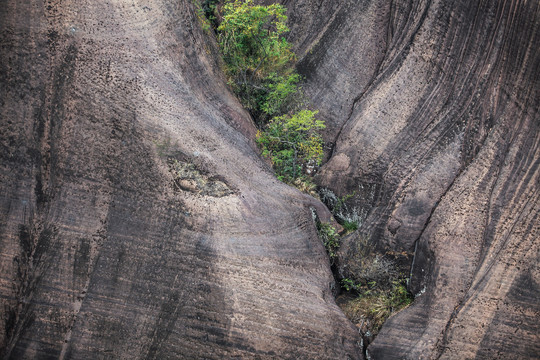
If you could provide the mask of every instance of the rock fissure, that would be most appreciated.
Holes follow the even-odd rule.
[[[374,340],[358,316],[361,332],[343,316],[331,295],[334,279],[327,254],[309,217],[314,207],[321,221],[333,221],[325,205],[276,180],[257,152],[255,125],[223,78],[217,45],[200,16],[211,10],[208,2],[185,0],[125,4],[103,0],[27,1],[6,0],[0,15],[0,220],[0,350],[5,358],[208,358],[419,359],[506,358],[537,359],[540,355],[538,315],[540,182],[538,102],[540,3],[532,1],[504,1],[314,0],[280,1],[288,6],[288,39],[301,58],[297,68],[305,77],[304,92],[326,123],[326,141],[332,145],[328,162],[317,171],[316,183],[341,197],[355,193],[344,202],[357,222],[357,230],[342,239],[336,264],[353,274],[387,265],[387,258],[371,252],[372,265],[362,253],[369,244],[395,257],[410,279],[409,288],[422,296],[404,310],[388,318]],[[157,153],[151,139],[169,139],[179,154],[175,162]],[[373,301],[373,283],[362,283],[346,282],[362,289],[364,297],[357,308],[368,309],[367,300]],[[396,287],[394,299],[404,294],[404,286]],[[198,13],[199,3],[209,7]]]

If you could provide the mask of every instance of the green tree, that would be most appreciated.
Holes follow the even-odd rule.
[[[291,66],[295,56],[291,49],[291,44],[283,37],[284,33],[288,32],[286,10],[283,6],[276,4],[266,6],[254,5],[252,0],[234,0],[226,3],[223,8],[223,18],[218,28],[219,43],[226,66],[226,71],[232,85],[237,93],[244,100],[244,104],[248,109],[261,111],[260,104],[264,103],[271,90],[264,85],[285,82],[290,85],[298,82],[297,77],[289,78],[293,71]],[[273,111],[275,105],[268,105],[267,109]]]
[[[300,82],[301,77],[297,72],[293,72],[290,74],[285,76],[272,73],[266,78],[264,84],[267,91],[263,100],[261,103],[261,109],[263,113],[269,116],[274,116],[288,112],[288,110],[297,107],[294,105],[302,105],[302,97],[299,93],[298,83]]]

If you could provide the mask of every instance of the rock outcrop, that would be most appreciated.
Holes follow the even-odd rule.
[[[315,1],[296,1],[291,34],[303,56],[298,67],[307,77],[306,91],[332,124],[328,140],[336,138],[331,158],[319,174],[318,182],[340,196],[354,194],[347,205],[361,224],[358,234],[343,245],[340,271],[346,274],[355,253],[358,237],[368,237],[380,250],[402,255],[399,261],[411,267],[410,289],[418,296],[413,306],[390,319],[368,351],[373,359],[468,358],[540,358],[538,315],[540,311],[539,224],[540,140],[540,52],[540,3],[525,1],[348,1],[326,2],[313,14],[302,9],[317,9]],[[320,29],[316,36],[303,30],[312,28]],[[322,12],[325,20],[315,25]]]
[[[62,359],[273,358],[362,358],[358,334],[334,303],[331,289],[333,281],[325,251],[316,234],[310,208],[328,218],[324,205],[277,181],[252,144],[255,131],[252,121],[227,88],[219,69],[215,45],[203,31],[192,1],[10,1],[3,2],[1,14],[0,91],[0,241],[1,357],[11,359],[58,358]]]
[[[254,124],[224,83],[213,38],[204,32],[193,1],[32,0],[25,2],[6,0],[0,13],[0,301],[0,349],[3,359],[208,358],[362,359],[361,337],[333,302],[330,265],[311,218],[312,208],[325,220],[330,216],[323,204],[277,181],[254,147]],[[329,159],[316,180],[339,196],[354,194],[346,204],[361,224],[356,236],[349,236],[341,251],[341,272],[354,257],[357,237],[367,238],[382,251],[399,255],[402,266],[411,273],[410,288],[417,296],[413,305],[389,319],[367,351],[372,359],[532,359],[539,358],[540,239],[540,67],[540,4],[536,1],[282,0],[289,9],[290,38],[299,57],[298,69],[306,78],[305,91],[328,123]]]

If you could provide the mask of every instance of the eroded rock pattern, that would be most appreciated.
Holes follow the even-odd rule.
[[[324,249],[317,237],[310,210],[314,208],[328,218],[323,205],[276,180],[253,148],[254,128],[251,120],[228,90],[220,72],[214,45],[202,31],[191,1],[32,1],[5,1],[0,12],[1,35],[0,72],[1,155],[0,168],[0,289],[1,309],[0,344],[3,358],[20,359],[51,358],[69,359],[118,358],[130,359],[205,358],[361,358],[356,331],[335,305],[331,291],[333,281]]]
[[[3,358],[212,358],[362,358],[358,334],[333,303],[328,261],[311,220],[311,207],[324,219],[330,219],[322,204],[276,181],[255,152],[253,123],[224,85],[213,40],[202,32],[192,1],[7,1],[0,12],[0,191],[0,315],[0,343]],[[329,124],[326,139],[334,148],[317,181],[339,195],[354,194],[349,205],[362,222],[358,235],[370,238],[380,249],[404,254],[404,263],[411,265],[411,290],[419,294],[413,305],[390,319],[369,349],[371,359],[539,358],[539,192],[540,4],[536,1],[282,0],[290,11],[291,39],[299,56],[299,71],[307,77],[306,92]],[[355,249],[354,236],[349,236],[342,253]]]
[[[391,319],[368,350],[373,359],[468,358],[540,358],[538,315],[540,294],[539,245],[540,77],[540,3],[527,1],[339,1],[323,11],[330,15],[319,27],[323,31],[315,38],[296,33],[298,47],[305,50],[300,66],[308,75],[306,89],[328,121],[333,122],[337,138],[332,156],[319,174],[319,183],[340,195],[355,194],[349,204],[361,222],[359,237],[368,237],[382,250],[406,255],[401,260],[412,266],[411,291],[420,295],[411,307]],[[293,5],[301,27],[309,28],[312,18],[300,10],[319,2],[306,0]],[[354,257],[355,237],[349,237],[342,250],[342,272]],[[365,69],[355,70],[350,66],[357,61],[368,65]],[[350,56],[359,49],[368,50],[363,55]]]

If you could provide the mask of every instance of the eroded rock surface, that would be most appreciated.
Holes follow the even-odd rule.
[[[299,49],[306,49],[300,65],[308,73],[306,89],[338,135],[331,158],[319,174],[318,182],[340,196],[355,194],[347,203],[361,222],[358,237],[367,237],[383,251],[402,254],[401,263],[412,266],[411,290],[419,296],[413,306],[390,319],[368,351],[373,359],[500,358],[540,358],[538,314],[540,274],[539,264],[540,100],[540,52],[540,3],[527,1],[349,1],[323,2],[319,9],[327,14],[317,27],[311,14],[301,10],[320,2],[304,0],[292,6],[301,25],[291,27]],[[347,262],[353,260],[357,237],[348,237],[341,254],[342,271],[346,274]],[[293,32],[297,28],[321,28],[317,37]],[[362,55],[352,55],[361,49]]]
[[[214,43],[202,31],[191,1],[7,1],[0,12],[0,160],[0,315],[0,344],[3,358],[23,359],[40,358],[309,358],[362,358],[359,335],[333,303],[328,259],[316,235],[310,209],[317,209],[320,219],[331,219],[322,204],[278,182],[255,152],[253,124],[224,84]],[[325,139],[335,146],[317,181],[339,195],[354,194],[348,203],[362,223],[357,236],[367,237],[382,250],[402,254],[403,265],[411,265],[411,290],[418,295],[413,305],[390,319],[369,349],[371,359],[501,358],[532,359],[540,357],[538,318],[540,312],[539,227],[540,59],[540,4],[536,1],[282,0],[290,11],[291,39],[299,56],[299,71],[308,79],[304,89],[329,125]],[[342,247],[355,252],[354,235]],[[342,266],[355,256],[341,257]]]
[[[333,280],[324,248],[317,237],[310,209],[315,208],[328,218],[323,205],[276,180],[253,147],[254,125],[227,88],[220,72],[214,45],[203,33],[191,1],[8,1],[1,4],[0,107],[0,241],[1,357],[15,359],[56,358],[64,359],[271,358],[361,358],[358,334],[334,303],[331,291]]]

